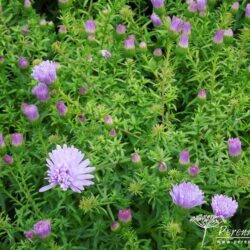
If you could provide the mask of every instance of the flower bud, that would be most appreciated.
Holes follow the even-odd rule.
[[[162,22],[160,18],[156,13],[152,13],[151,18],[152,24],[153,22],[154,27],[158,27],[162,26]]]
[[[181,36],[179,42],[179,46],[182,48],[188,48],[188,44],[189,40],[188,35],[185,35],[185,34]]]
[[[116,221],[112,223],[111,226],[111,231],[116,232],[120,229],[120,223]]]
[[[3,148],[5,145],[4,139],[2,133],[0,133],[0,148]]]
[[[167,171],[167,167],[165,163],[163,162],[161,162],[159,166],[159,170],[161,173],[165,173]]]
[[[58,31],[60,34],[64,34],[67,33],[67,30],[65,25],[59,25],[58,28],[59,28]]]
[[[162,55],[162,49],[160,48],[156,48],[153,53],[154,56],[157,57],[161,57]]]
[[[233,12],[235,12],[233,13],[237,12],[240,6],[239,2],[234,2],[231,7]]]
[[[126,30],[126,26],[122,24],[120,24],[116,26],[116,32],[118,35],[122,35],[125,34]]]
[[[142,52],[146,52],[147,50],[147,45],[145,41],[141,41],[139,44],[140,51]]]
[[[90,34],[91,34],[95,33],[96,29],[96,22],[93,20],[87,20],[85,23],[85,32],[89,33]]]
[[[103,57],[107,59],[111,57],[111,52],[110,52],[106,50],[101,50],[101,53]]]
[[[141,162],[141,159],[139,154],[138,153],[134,153],[131,155],[131,159],[132,163],[137,164]]]
[[[13,133],[11,136],[11,141],[12,145],[18,147],[16,146],[21,146],[23,141],[23,137],[22,133]]]
[[[224,30],[220,30],[216,32],[214,36],[214,40],[213,38],[214,43],[219,44],[223,43],[224,34]]]
[[[28,230],[30,231],[25,231],[24,234],[27,239],[32,240],[34,236],[34,234],[32,230]]]
[[[113,124],[113,120],[111,116],[110,115],[106,115],[105,118],[105,124],[108,125],[112,125]]]
[[[36,235],[40,238],[44,238],[48,237],[51,232],[51,228],[50,221],[40,221],[35,224],[34,225],[34,231]]]
[[[197,97],[201,100],[205,100],[206,98],[206,90],[205,89],[201,89],[198,94]]]
[[[9,155],[6,154],[3,158],[3,160],[7,165],[11,165],[13,162],[13,157]]]
[[[5,59],[3,56],[0,56],[0,65],[4,63]]]
[[[182,26],[183,22],[181,18],[176,18],[178,17],[173,16],[170,26],[170,29],[175,33],[177,33],[181,31],[182,30]]]
[[[179,159],[179,163],[183,165],[186,165],[190,163],[190,161],[189,152],[186,150],[182,150],[184,151],[181,151]]]
[[[26,8],[30,8],[31,6],[31,4],[30,0],[24,0],[24,7]]]
[[[29,32],[29,27],[26,25],[22,28],[21,33],[23,35],[27,35]]]
[[[119,210],[118,214],[118,218],[121,222],[126,223],[130,222],[132,219],[132,217],[131,210],[129,209],[125,210]]]
[[[246,5],[245,16],[247,19],[250,19],[250,3]]]
[[[78,118],[79,122],[82,123],[85,121],[86,121],[87,117],[84,115],[79,115]]]
[[[29,65],[29,64],[27,60],[25,57],[20,57],[18,61],[18,65],[20,69],[26,69]]]
[[[229,155],[232,157],[236,157],[240,155],[241,153],[241,142],[239,138],[230,138],[228,141],[228,147]]]
[[[198,166],[194,165],[192,165],[189,169],[189,175],[191,176],[195,176],[199,173],[199,169]]]
[[[63,101],[59,100],[57,103],[56,107],[59,114],[59,115],[64,116],[67,112],[68,108],[67,107],[64,103]]]
[[[24,114],[30,121],[34,121],[38,119],[39,117],[38,109],[36,105],[32,104],[22,103],[21,109]]]
[[[116,135],[117,134],[115,129],[113,127],[110,132],[110,136],[115,137]]]

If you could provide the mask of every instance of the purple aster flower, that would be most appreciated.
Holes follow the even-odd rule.
[[[184,151],[181,151],[179,159],[179,162],[184,165],[191,163],[190,162],[189,152],[186,150],[182,150]]]
[[[159,166],[159,171],[163,173],[167,171],[167,167],[165,163],[163,162],[161,162]]]
[[[205,100],[206,98],[206,90],[205,89],[201,89],[198,94],[198,98],[202,100]]]
[[[213,43],[220,44],[223,42],[224,34],[224,30],[220,30],[216,32],[213,40],[215,42]]]
[[[199,11],[202,12],[206,10],[207,5],[207,1],[205,0],[197,0],[196,3],[197,1],[197,6]]]
[[[101,50],[101,53],[103,57],[107,59],[111,57],[111,52],[110,52],[107,50]]]
[[[171,191],[170,190],[170,194],[175,204],[184,208],[191,208],[202,205],[204,202],[205,204],[204,197],[204,193],[200,190],[198,186],[189,182],[188,183],[184,182],[179,184],[174,185]]]
[[[94,20],[87,20],[85,23],[85,31],[88,33],[95,33],[96,29],[96,24]]]
[[[87,89],[85,87],[81,86],[80,86],[79,90],[79,94],[82,95],[84,95],[87,91]]]
[[[47,84],[43,83],[39,83],[32,89],[32,93],[36,96],[39,101],[43,102],[47,102],[50,96],[49,92],[49,88],[48,88]]]
[[[181,36],[179,42],[179,46],[182,48],[188,48],[188,43],[189,39],[187,34],[186,36],[185,34]]]
[[[42,83],[49,84],[50,84],[54,83],[57,77],[56,70],[56,63],[48,60],[47,61],[43,61],[38,65],[37,65],[33,68],[32,77],[36,80]]]
[[[21,109],[24,114],[30,121],[34,121],[38,119],[39,118],[39,114],[37,106],[33,104],[22,103]]]
[[[238,207],[238,203],[230,197],[223,195],[214,195],[212,199],[212,203],[211,204],[213,211],[214,215],[224,219],[227,219],[233,216],[236,212]]]
[[[59,25],[58,28],[59,28],[58,31],[60,33],[66,33],[67,31],[66,26],[64,25]]]
[[[189,35],[191,32],[191,23],[189,22],[185,22],[183,28],[183,34],[185,35]]]
[[[160,57],[162,56],[162,49],[160,48],[156,48],[153,53],[155,55],[153,56]]]
[[[34,236],[34,234],[32,230],[28,230],[30,231],[26,231],[25,230],[24,235],[27,239],[32,240]]]
[[[22,28],[21,33],[23,35],[27,35],[29,32],[29,27],[26,25]]]
[[[31,3],[30,0],[24,0],[24,7],[27,8],[31,7]]]
[[[241,142],[239,138],[230,138],[228,141],[228,145],[229,155],[233,157],[236,157],[240,155],[241,153]]]
[[[64,116],[66,113],[68,109],[66,105],[65,105],[63,101],[59,100],[57,103],[56,107],[58,112],[61,116]]]
[[[250,18],[250,3],[246,5],[245,16],[248,18]]]
[[[4,154],[3,160],[7,165],[11,165],[13,162],[13,157],[10,155],[6,154],[5,156]]]
[[[130,209],[124,210],[120,209],[122,210],[119,210],[118,215],[118,217],[121,222],[127,223],[131,221],[132,217],[131,211]]]
[[[151,0],[153,7],[159,9],[163,7],[164,7],[164,0]]]
[[[132,163],[136,164],[141,162],[141,158],[139,154],[138,153],[134,153],[131,155],[131,159]]]
[[[194,3],[189,4],[188,9],[190,12],[197,12],[198,10],[198,4],[196,2],[192,2]]]
[[[152,13],[151,18],[151,20],[154,26],[157,27],[161,26],[162,24],[162,22],[160,18],[156,13]]]
[[[229,37],[233,37],[233,32],[231,28],[224,30],[224,36]]]
[[[116,33],[120,35],[125,33],[126,31],[126,26],[122,24],[120,24],[116,26]]]
[[[104,122],[105,122],[106,125],[112,125],[113,124],[113,120],[111,116],[110,115],[106,115],[105,118]]]
[[[234,2],[232,5],[232,9],[236,11],[238,10],[240,5],[239,2]]]
[[[130,35],[124,42],[124,48],[128,50],[134,50],[135,48],[135,37],[134,35]]]
[[[23,136],[22,133],[13,133],[11,136],[11,141],[13,146],[18,146],[22,145],[23,140]]]
[[[182,26],[183,22],[181,18],[176,18],[178,17],[173,16],[171,23],[170,28],[173,32],[180,32],[182,30]]]
[[[83,191],[85,186],[89,186],[95,183],[89,180],[95,177],[91,174],[95,169],[95,167],[89,167],[90,163],[89,159],[84,160],[84,154],[74,147],[73,146],[69,147],[66,145],[61,146],[57,145],[56,149],[52,151],[49,155],[50,158],[47,158],[47,165],[49,169],[47,172],[48,174],[48,180],[50,184],[41,188],[38,192],[43,192],[48,190],[58,185],[65,191],[69,188],[75,192],[79,192]]]
[[[4,139],[2,133],[0,133],[0,148],[3,148],[5,145]]]
[[[120,228],[120,223],[116,221],[112,223],[111,226],[111,231],[114,231],[115,232],[119,230]]]
[[[24,57],[20,57],[18,61],[18,65],[20,69],[26,69],[29,65],[28,60]]]
[[[49,236],[51,232],[51,226],[50,221],[46,220],[42,220],[44,221],[39,221],[35,224],[34,225],[34,231],[36,235],[40,238],[45,238]]]
[[[117,136],[116,135],[116,131],[113,127],[110,132],[110,135],[113,137]]]
[[[192,176],[196,176],[199,172],[200,171],[198,166],[194,165],[192,165],[189,169],[189,175]]]

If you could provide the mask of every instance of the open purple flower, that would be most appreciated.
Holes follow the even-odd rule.
[[[36,80],[42,83],[49,84],[50,84],[54,83],[57,77],[56,70],[56,63],[48,60],[47,61],[43,61],[38,65],[37,65],[33,68],[32,77]]]
[[[35,224],[34,225],[34,231],[36,235],[40,238],[45,238],[49,236],[51,232],[51,228],[50,221],[46,220],[42,221],[40,221]]]
[[[90,163],[89,159],[84,160],[84,154],[74,147],[73,146],[69,147],[66,145],[61,146],[57,145],[56,149],[49,153],[49,158],[47,158],[47,165],[49,169],[47,172],[48,176],[47,178],[50,184],[40,189],[39,192],[43,192],[48,190],[58,185],[65,191],[69,188],[75,192],[79,192],[83,191],[85,186],[89,186],[95,183],[89,180],[95,177],[91,174],[95,169],[95,167],[89,167]]]
[[[235,157],[239,156],[241,153],[241,142],[239,138],[230,138],[228,141],[228,148],[230,156]]]
[[[198,186],[189,182],[188,183],[184,182],[179,184],[174,185],[171,191],[170,190],[170,194],[175,204],[184,208],[194,208],[192,207],[203,205],[201,204],[205,203],[204,198],[204,193],[200,190]]]
[[[43,102],[47,102],[50,96],[49,92],[49,88],[48,88],[47,84],[43,83],[38,83],[34,88],[33,86],[32,92],[37,98],[39,101]]]
[[[217,195],[213,196],[211,205],[213,210],[214,215],[215,215],[221,218],[227,219],[233,216],[236,212],[238,207],[238,203],[230,197],[223,195]]]
[[[10,155],[7,154],[3,156],[3,160],[7,165],[11,165],[13,162],[13,157]]]

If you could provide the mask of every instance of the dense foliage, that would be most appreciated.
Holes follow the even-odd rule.
[[[204,14],[189,11],[186,1],[165,1],[164,8],[154,10],[162,21],[162,25],[153,25],[150,17],[153,10],[151,1],[103,0],[72,0],[68,5],[61,3],[49,12],[50,21],[45,15],[37,12],[37,3],[30,6],[21,1],[2,0],[0,15],[0,82],[1,86],[0,105],[0,132],[4,138],[5,145],[0,148],[0,155],[3,159],[6,154],[13,157],[13,162],[6,160],[0,161],[0,249],[22,250],[33,249],[83,250],[92,249],[201,249],[204,230],[190,221],[190,215],[212,214],[211,201],[214,194],[222,194],[231,197],[238,202],[237,213],[223,223],[229,228],[250,229],[249,211],[250,165],[250,74],[249,70],[250,34],[250,19],[245,16],[247,1],[242,1],[238,10],[232,10],[232,1],[209,1]],[[46,159],[55,146],[64,144],[75,147],[80,150],[96,169],[92,185],[79,193],[57,187],[43,193],[38,190],[48,184]],[[50,60],[57,63],[57,80],[49,85],[50,97],[46,102],[39,101],[31,90],[39,83],[32,76],[32,69],[42,61]],[[174,204],[170,192],[173,186],[182,182],[191,182],[197,185],[204,193],[206,203],[189,209],[184,209]],[[179,44],[180,33],[170,30],[170,21],[174,15],[191,24],[188,48],[181,48]],[[219,244],[216,238],[219,228],[212,228],[207,231],[203,249],[247,249],[248,245],[242,242],[236,244]],[[24,232],[33,228],[34,224],[43,219],[51,222],[51,234],[43,239],[36,236],[30,240],[24,236]],[[120,223],[120,230],[114,232],[109,228],[113,222],[118,220],[118,210],[130,208],[132,215],[131,223]],[[239,138],[243,147],[239,158],[230,157],[228,150],[228,138]],[[24,111],[23,103],[37,105],[39,118],[30,121]],[[233,37],[225,37],[223,43],[216,43],[213,38],[218,30],[233,30]],[[16,132],[23,133],[23,142],[19,147],[11,144],[11,134]],[[180,164],[179,156],[184,149],[190,153],[190,162],[187,167]],[[85,32],[84,23],[92,19],[96,21],[95,34]],[[124,49],[124,40],[134,34],[135,49]],[[123,23],[126,27],[126,34],[118,34],[115,27]],[[199,167],[199,173],[192,176],[189,171],[191,163]],[[29,65],[22,67],[20,57],[27,58]],[[203,88],[206,92],[206,98],[196,97]],[[67,107],[58,108],[58,101],[62,101]],[[111,54],[103,54],[101,50],[106,50]]]

